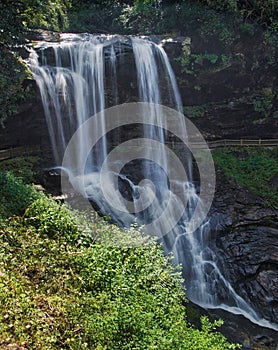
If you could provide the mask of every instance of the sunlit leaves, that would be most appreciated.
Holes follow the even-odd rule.
[[[86,217],[80,217],[65,206],[41,194],[37,200],[28,194],[29,187],[24,190],[20,182],[21,192],[31,204],[23,216],[0,221],[0,322],[1,344],[8,345],[15,344],[31,350],[44,349],[74,349],[78,350],[93,349],[121,350],[126,349],[156,349],[221,350],[236,349],[235,345],[228,343],[223,335],[214,332],[219,323],[211,324],[206,318],[202,319],[202,331],[195,329],[187,324],[184,292],[179,274],[168,258],[164,256],[160,246],[152,240],[145,244],[138,244],[143,237],[134,227],[130,230],[121,230],[115,226],[99,220],[86,222]],[[6,185],[2,194],[6,197],[13,194],[13,187]],[[125,242],[124,245],[111,245],[111,237],[117,237],[118,242]],[[18,208],[7,207],[11,216]],[[11,177],[9,183],[18,186],[15,179]],[[82,236],[83,229],[88,233]]]

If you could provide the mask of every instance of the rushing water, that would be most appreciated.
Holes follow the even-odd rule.
[[[168,105],[181,113],[182,105],[175,77],[166,54],[162,47],[148,40],[116,36],[71,35],[67,34],[60,43],[40,43],[36,50],[30,52],[29,66],[39,86],[55,159],[57,166],[61,166],[63,157],[69,142],[75,131],[75,150],[79,155],[66,160],[66,171],[73,186],[76,190],[96,203],[104,215],[109,214],[118,225],[129,226],[135,219],[140,225],[155,221],[167,208],[167,215],[162,215],[163,219],[157,221],[155,229],[158,233],[167,228],[167,235],[158,235],[164,244],[165,251],[172,251],[177,262],[182,264],[188,298],[194,302],[207,308],[222,308],[234,313],[242,314],[254,322],[269,327],[275,327],[261,318],[258,313],[239,296],[219,269],[216,255],[210,247],[210,225],[208,219],[196,230],[191,229],[190,220],[193,212],[200,200],[192,181],[192,162],[189,152],[185,152],[186,156],[183,163],[186,170],[186,179],[174,178],[170,179],[177,190],[174,194],[169,185],[168,173],[172,170],[165,142],[167,137],[165,121],[159,105]],[[136,183],[123,171],[107,168],[104,176],[106,184],[101,183],[100,173],[103,169],[103,165],[109,154],[109,144],[106,136],[108,129],[105,113],[107,98],[105,82],[108,78],[111,98],[110,105],[119,104],[119,66],[125,64],[124,57],[127,52],[132,53],[137,75],[137,101],[149,103],[147,115],[142,114],[142,133],[137,140],[137,148],[142,148],[141,157],[146,160],[141,163],[141,180]],[[120,179],[124,184],[132,200],[133,210],[120,211],[119,208],[127,205],[123,199],[117,197],[120,193],[119,189],[115,190],[114,185]],[[176,126],[180,133],[187,139],[184,119],[182,117]],[[98,118],[94,122],[94,128],[82,127],[97,112]],[[91,139],[98,139],[98,135],[102,135],[93,152],[87,152],[91,147]],[[103,186],[110,197],[110,202],[103,194]],[[178,208],[183,208],[178,215]]]

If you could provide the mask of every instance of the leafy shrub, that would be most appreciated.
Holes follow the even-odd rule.
[[[50,237],[56,237],[63,236],[69,239],[73,239],[79,233],[78,224],[77,220],[73,216],[70,210],[66,206],[59,202],[56,202],[49,198],[43,196],[32,203],[25,213],[25,218],[27,218],[29,223],[37,229],[41,234],[46,234]]]
[[[31,185],[25,185],[22,179],[14,177],[13,173],[0,171],[0,186],[1,190],[0,205],[0,215],[4,216],[19,215],[23,214],[28,205],[29,205],[40,196]]]
[[[237,7],[237,0],[199,0],[198,2],[206,5],[211,8],[218,10],[225,10],[232,11],[236,11]]]
[[[217,350],[236,349],[236,345],[228,343],[223,335],[213,332],[220,322],[211,324],[205,317],[202,322],[204,328],[200,331],[187,324],[185,318],[184,294],[179,273],[174,272],[174,268],[163,254],[159,245],[152,241],[147,245],[136,247],[111,247],[110,242],[104,239],[87,248],[80,248],[69,244],[65,235],[57,239],[38,233],[36,228],[28,225],[28,219],[17,218],[2,225],[0,239],[0,328],[2,344],[15,344],[32,349],[148,349],[198,349],[202,350],[213,349]],[[121,234],[125,242],[129,240],[128,232],[121,231],[114,226],[110,226],[105,223],[98,223],[97,228],[101,228],[112,236]]]
[[[130,230],[121,230],[115,226],[102,221],[86,222],[83,216],[79,217],[62,204],[41,195],[35,202],[32,196],[28,199],[32,204],[26,211],[25,216],[12,218],[0,222],[0,321],[1,345],[8,347],[12,344],[33,350],[38,349],[74,349],[78,350],[87,349],[158,349],[221,350],[236,349],[236,345],[227,343],[224,336],[213,331],[220,323],[210,323],[205,317],[202,321],[203,329],[198,331],[186,323],[185,297],[181,279],[170,259],[163,256],[161,247],[150,238],[146,244],[146,239],[134,227]],[[88,232],[83,236],[80,231],[84,229]],[[26,190],[31,188],[19,182]],[[81,243],[85,236],[85,244]],[[12,176],[12,183],[16,182]]]
[[[101,228],[98,227],[96,216],[85,213],[78,213],[72,210],[65,204],[59,201],[55,201],[42,193],[39,198],[32,203],[26,210],[24,216],[27,224],[35,228],[38,233],[45,235],[52,239],[66,239],[68,244],[74,244],[77,246],[87,246],[94,242],[101,232],[104,236],[106,232],[104,223],[101,224]],[[107,227],[111,227],[107,223]]]
[[[125,7],[121,16],[121,21],[123,25],[126,30],[131,33],[154,34],[161,32],[161,29],[163,13],[160,5],[160,1],[154,0],[149,0],[139,1],[135,1],[133,6],[127,6]]]
[[[70,274],[66,242],[52,240],[45,236],[44,239],[32,226],[26,225],[24,218],[14,218],[1,224],[0,247],[0,322],[1,346],[7,346],[12,343],[30,349],[62,349],[62,343],[57,344],[57,338],[61,338],[64,331],[63,325],[65,313],[62,298],[70,291],[65,282],[69,279]],[[59,291],[58,295],[54,294]]]
[[[181,279],[167,260],[162,254],[162,251],[158,245],[153,242],[147,245],[135,248],[127,248],[113,247],[101,244],[97,244],[84,254],[76,257],[77,265],[80,270],[81,286],[91,297],[90,305],[83,305],[88,309],[87,314],[84,318],[87,328],[90,346],[96,348],[101,345],[105,349],[180,349],[206,349],[210,348],[219,349],[232,349],[236,346],[228,344],[224,336],[219,334],[215,335],[212,331],[215,326],[204,319],[203,333],[188,326],[185,321],[184,292],[181,286]]]

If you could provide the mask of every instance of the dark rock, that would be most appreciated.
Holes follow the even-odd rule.
[[[40,95],[33,80],[28,83],[33,85],[33,91],[36,95],[35,97],[27,101],[20,105],[18,113],[13,116],[8,118],[4,123],[4,128],[0,128],[1,149],[21,146],[44,145],[48,145],[47,147],[49,148],[49,139],[48,132],[43,109],[40,99]]]
[[[215,309],[217,310],[209,310],[210,317],[221,318],[224,322],[223,326],[221,326],[220,331],[226,336],[229,341],[236,343],[242,344],[242,350],[277,350],[278,342],[278,332],[267,328],[261,327],[251,322],[244,317],[240,315],[235,315],[223,310]]]
[[[244,298],[257,312],[262,317],[274,323],[278,322],[278,228],[277,221],[278,213],[275,209],[266,207],[263,199],[247,190],[234,184],[229,183],[223,174],[218,172],[216,193],[211,212],[211,223],[213,227],[212,237],[214,238],[215,250],[224,274],[238,294]]]
[[[258,343],[261,343],[267,346],[271,346],[275,345],[275,344],[274,340],[270,337],[265,335],[258,335],[254,337],[254,341]]]
[[[182,96],[184,106],[195,124],[207,139],[213,139],[228,138],[232,139],[249,138],[278,138],[278,119],[273,117],[278,104],[273,100],[273,107],[267,111],[255,109],[255,104],[265,100],[272,95],[277,88],[276,75],[277,65],[269,63],[272,49],[265,44],[262,31],[258,30],[254,35],[243,37],[232,45],[226,48],[215,38],[207,42],[201,38],[194,32],[189,34],[190,39],[186,54],[191,63],[186,69],[175,59],[183,56],[182,45],[178,42],[174,50],[171,43],[164,46],[175,70]],[[218,56],[217,61],[213,63],[203,57],[209,53]],[[199,106],[200,110],[196,114],[196,109],[189,113],[192,106]],[[175,51],[175,57],[171,53]]]
[[[30,41],[43,41],[54,42],[58,42],[61,40],[60,35],[60,33],[53,31],[42,29],[38,29],[34,30],[30,30],[30,31],[26,33],[26,38]]]

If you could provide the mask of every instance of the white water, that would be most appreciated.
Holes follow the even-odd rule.
[[[198,230],[192,232],[190,217],[200,199],[192,182],[192,163],[189,156],[185,164],[187,176],[186,180],[170,179],[177,190],[174,194],[170,189],[166,174],[170,171],[166,147],[150,146],[146,140],[153,139],[164,145],[165,139],[165,126],[161,112],[156,104],[168,104],[180,112],[182,106],[174,74],[166,54],[162,47],[147,40],[136,38],[131,39],[117,36],[65,35],[62,43],[43,43],[38,50],[42,55],[41,60],[35,50],[30,53],[29,66],[35,78],[40,90],[56,164],[61,165],[63,156],[71,136],[79,129],[76,146],[77,156],[67,160],[67,172],[74,188],[86,197],[91,198],[105,215],[109,214],[119,225],[128,226],[133,222],[135,217],[129,209],[124,213],[119,208],[129,205],[120,198],[119,188],[114,188],[119,176],[130,188],[133,199],[133,212],[137,212],[136,220],[140,224],[156,220],[167,209],[167,214],[158,223],[155,229],[159,232],[169,226],[169,233],[161,238],[166,251],[173,251],[176,261],[182,264],[189,299],[205,308],[222,308],[231,312],[241,314],[258,324],[275,329],[275,326],[264,320],[238,295],[217,266],[217,258],[209,244],[210,226],[208,221],[201,225]],[[143,163],[145,180],[136,185],[125,175],[108,168],[105,174],[105,185],[106,193],[110,194],[110,201],[103,195],[100,177],[100,170],[108,154],[106,137],[101,138],[96,151],[89,154],[84,172],[84,162],[93,136],[91,128],[78,128],[97,112],[100,117],[93,132],[106,136],[105,109],[105,78],[109,75],[113,93],[114,104],[118,104],[117,62],[122,56],[121,45],[128,45],[133,52],[137,73],[138,97],[140,101],[152,103],[149,114],[141,120],[144,125],[141,146],[145,150],[144,159],[151,160]],[[55,62],[50,65],[46,50],[50,48],[54,51]],[[181,120],[178,128],[186,133],[185,123]],[[168,93],[166,99],[160,88],[163,83]],[[182,208],[182,214],[177,214],[178,208]],[[184,210],[184,203],[188,204]],[[160,168],[153,164],[159,164]]]

